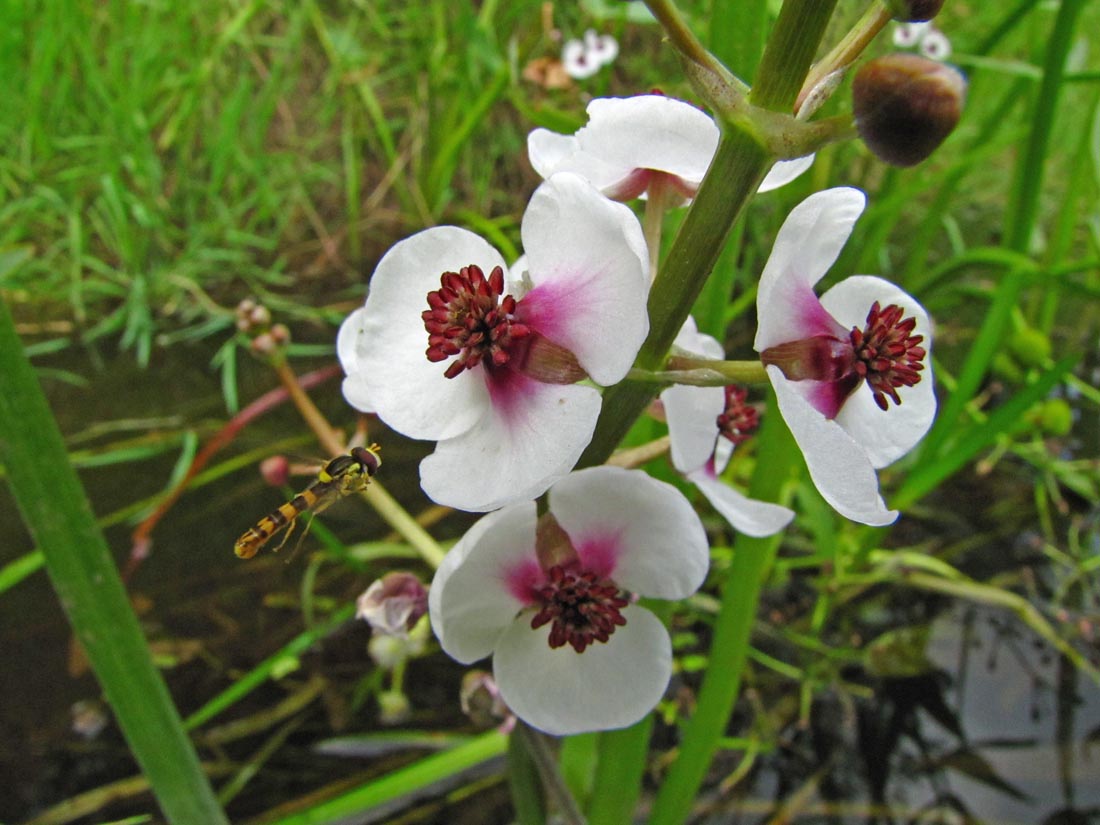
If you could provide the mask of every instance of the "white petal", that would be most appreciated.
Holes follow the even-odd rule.
[[[528,139],[528,154],[533,167],[545,180],[559,172],[571,172],[581,176],[602,192],[612,191],[634,172],[634,168],[614,163],[581,150],[576,135],[562,135],[538,128],[530,133]]]
[[[787,380],[777,366],[768,366],[767,371],[774,387],[780,411],[804,456],[811,478],[820,493],[831,506],[847,518],[869,525],[879,526],[892,523],[897,517],[897,511],[887,510],[878,490],[877,475],[867,455],[856,441],[834,420],[827,420],[797,391],[795,383]]]
[[[537,497],[571,470],[590,441],[601,406],[601,397],[595,388],[578,385],[551,385],[517,377],[523,388],[504,402],[496,399],[484,418],[467,432],[455,438],[439,441],[434,453],[423,460],[420,466],[421,485],[425,493],[437,503],[463,510],[477,512],[492,510],[513,502]]]
[[[701,586],[709,565],[709,550],[706,535],[698,516],[686,498],[672,485],[657,480],[642,471],[606,466],[600,466],[574,472],[556,484],[551,491],[549,509],[570,538],[585,564],[610,578],[622,588],[643,596],[667,599],[685,598]]]
[[[566,73],[574,79],[585,79],[597,73],[601,67],[600,61],[593,60],[583,42],[579,40],[569,40],[563,46],[561,60]]]
[[[427,293],[439,288],[441,275],[475,263],[488,275],[496,265],[508,270],[499,253],[479,236],[457,227],[437,227],[420,232],[396,244],[383,257],[373,273],[361,325],[354,393],[344,390],[350,401],[378,414],[390,427],[411,438],[438,439],[453,437],[469,429],[482,416],[490,401],[481,368],[469,370],[454,379],[445,378],[446,363],[429,363],[425,354],[429,338],[420,314],[428,308]]]
[[[943,61],[951,56],[951,43],[947,36],[937,29],[929,29],[921,40],[919,48],[922,55],[932,60]]]
[[[812,166],[815,156],[811,155],[775,163],[766,175],[757,190],[758,193],[765,193],[781,187],[793,181]]]
[[[663,696],[671,674],[671,643],[666,629],[653,614],[641,607],[629,606],[622,611],[627,624],[616,629],[607,643],[595,643],[579,655],[569,646],[551,650],[548,644],[549,625],[533,630],[521,617],[511,625],[498,642],[493,658],[494,676],[504,701],[515,714],[532,726],[552,735],[563,735],[627,727],[642,719]]]
[[[757,299],[758,327],[754,347],[759,352],[771,346],[800,339],[808,335],[800,314],[813,287],[834,263],[865,205],[865,196],[860,190],[844,187],[825,190],[811,195],[794,208],[782,225],[760,280]]]
[[[542,128],[538,128],[529,133],[527,143],[529,160],[537,173],[544,178],[549,178],[571,156],[579,150],[579,143],[574,135],[564,135]]]
[[[578,175],[563,173],[555,175],[536,190],[523,217],[521,232],[533,289],[522,298],[517,313],[527,323],[554,342],[570,350],[595,382],[607,386],[624,378],[648,332],[647,296],[648,286],[648,252],[639,222],[628,207],[608,200]]]
[[[725,355],[722,345],[712,336],[699,332],[693,317],[689,315],[674,340],[674,346],[686,352],[699,357],[715,359],[723,359]]]
[[[908,48],[914,46],[924,38],[928,29],[932,26],[932,21],[921,21],[919,22],[903,22],[896,25],[893,32],[892,37],[894,45],[904,48]]]
[[[524,606],[523,601],[508,588],[508,575],[527,562],[537,567],[535,551],[536,512],[534,502],[530,501],[501,510],[479,519],[447,554],[434,576],[429,592],[429,610],[432,627],[444,650],[454,659],[468,664],[490,654],[500,636]]]
[[[877,300],[882,307],[897,303],[904,311],[904,317],[916,317],[914,333],[924,336],[923,346],[928,353],[920,382],[912,387],[899,389],[900,405],[891,405],[885,412],[874,403],[872,391],[865,381],[845,402],[836,419],[867,454],[873,466],[877,468],[885,467],[910,451],[924,436],[933,422],[937,407],[931,361],[932,323],[923,307],[911,296],[889,281],[873,276],[852,276],[840,282],[822,296],[822,304],[843,326],[863,328],[871,305]]]
[[[660,398],[664,407],[670,440],[670,452],[673,465],[682,473],[689,473],[704,466],[713,456],[718,435],[717,417],[725,410],[725,390],[720,387],[700,387],[677,385],[668,388],[661,393]]]
[[[359,353],[365,346],[362,327],[365,308],[361,307],[351,313],[340,326],[337,339],[337,354],[346,377],[342,384],[342,391],[349,404],[360,411],[371,412],[369,395],[366,390],[365,376],[361,374],[359,363]]]
[[[736,531],[755,537],[770,536],[785,528],[794,517],[794,512],[780,505],[749,498],[704,469],[687,475],[691,480],[719,513]]]
[[[661,95],[642,95],[628,98],[597,98],[588,104],[589,124],[577,132],[577,138],[583,151],[601,158],[614,165],[635,169],[651,169],[672,174],[694,184],[700,182],[710,164],[718,144],[719,132],[717,125],[706,113],[683,101]]]

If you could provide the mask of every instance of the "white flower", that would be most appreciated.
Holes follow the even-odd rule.
[[[533,167],[544,179],[557,172],[568,171],[582,175],[608,197],[623,201],[643,196],[649,187],[658,182],[670,186],[686,200],[693,198],[717,148],[719,137],[718,127],[706,113],[686,102],[657,94],[622,98],[597,98],[588,103],[589,123],[573,135],[563,135],[544,129],[535,129],[528,136],[528,154]],[[765,192],[788,183],[810,167],[814,159],[810,156],[775,164],[757,191]]]
[[[749,498],[718,478],[731,459],[735,444],[747,437],[755,427],[755,410],[745,405],[743,392],[733,387],[702,387],[677,385],[665,389],[660,396],[669,428],[671,460],[676,469],[690,480],[735,530],[751,536],[767,536],[782,530],[795,515],[786,507]],[[711,336],[698,332],[693,318],[689,317],[674,342],[678,349],[696,356],[718,360],[724,358],[722,346]]]
[[[704,581],[709,561],[706,536],[696,513],[680,492],[640,471],[604,466],[578,471],[559,481],[549,492],[549,513],[539,520],[534,501],[513,505],[480,519],[445,557],[429,590],[431,624],[445,652],[465,664],[493,655],[494,676],[505,702],[519,718],[555,736],[625,727],[641,719],[661,698],[671,675],[671,645],[667,630],[651,612],[632,602],[631,595],[680,600],[694,592]]]
[[[479,236],[458,227],[433,227],[398,243],[382,258],[373,274],[366,305],[346,318],[338,336],[337,351],[346,373],[344,396],[357,409],[377,413],[390,427],[412,438],[437,440],[436,451],[420,464],[421,484],[427,495],[439,503],[471,511],[488,511],[513,501],[535,498],[571,469],[590,440],[601,405],[599,390],[574,383],[587,376],[601,386],[623,379],[647,333],[647,251],[639,223],[627,207],[607,201],[577,175],[559,175],[538,187],[520,226],[527,260],[522,279],[508,277],[503,257]]]
[[[898,512],[887,510],[879,493],[876,470],[890,464],[912,449],[931,426],[936,407],[930,365],[931,323],[921,304],[898,287],[878,277],[858,275],[843,280],[818,299],[812,289],[837,258],[866,202],[863,193],[853,188],[834,188],[812,195],[793,209],[781,228],[760,281],[757,300],[758,328],[755,343],[775,390],[780,411],[803,452],[811,477],[823,497],[842,515],[867,524],[882,525],[895,521]]]
[[[908,49],[916,48],[927,58],[939,61],[943,61],[950,57],[951,51],[950,39],[929,20],[919,22],[904,22],[896,25],[893,32],[893,41],[896,46]]]
[[[618,54],[618,43],[611,35],[600,35],[590,28],[585,33],[583,40],[571,39],[565,42],[562,49],[561,62],[567,74],[574,79],[585,79],[594,75],[603,67],[613,62]]]

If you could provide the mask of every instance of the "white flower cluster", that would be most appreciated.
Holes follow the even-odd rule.
[[[520,225],[524,257],[512,266],[487,241],[460,227],[430,228],[394,245],[376,265],[365,306],[348,316],[337,337],[347,401],[409,437],[437,442],[420,467],[421,487],[439,504],[486,513],[447,555],[429,590],[429,618],[444,650],[463,663],[491,655],[501,695],[518,717],[553,735],[628,726],[649,712],[668,686],[672,647],[662,622],[635,602],[638,596],[681,600],[701,586],[708,568],[709,546],[697,513],[679,490],[640,471],[606,467],[572,471],[592,436],[603,403],[599,388],[623,381],[648,333],[649,254],[639,221],[621,201],[643,196],[655,186],[672,187],[684,203],[693,198],[716,150],[719,131],[710,117],[692,105],[660,95],[591,101],[588,125],[571,136],[536,130],[528,138],[530,161],[545,180],[532,197]],[[936,407],[927,362],[931,322],[915,300],[879,277],[854,276],[817,298],[813,287],[837,258],[865,204],[861,191],[843,188],[816,193],[794,209],[780,231],[759,283],[757,342],[782,414],[803,451],[813,483],[841,514],[868,524],[887,524],[896,517],[879,496],[876,470],[908,452],[929,427]],[[756,536],[777,533],[794,517],[789,509],[748,498],[719,477],[754,410],[722,388],[682,387],[662,393],[674,464],[737,530]],[[722,345],[697,331],[690,320],[675,343],[681,352],[722,360]],[[784,184],[812,164],[812,156],[775,165],[761,190]],[[825,371],[806,371],[806,353],[830,347]],[[548,491],[548,510],[540,517],[533,500]]]

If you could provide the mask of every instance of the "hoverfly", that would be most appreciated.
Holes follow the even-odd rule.
[[[303,491],[261,520],[242,535],[235,543],[234,550],[237,556],[244,559],[252,558],[264,545],[284,528],[288,532],[275,550],[279,549],[286,543],[298,518],[308,510],[315,515],[343,497],[366,489],[381,464],[380,448],[376,443],[367,447],[355,447],[349,453],[332,459],[320,470],[316,479]]]

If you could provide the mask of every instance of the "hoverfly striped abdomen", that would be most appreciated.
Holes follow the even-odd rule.
[[[380,449],[376,443],[366,447],[355,447],[349,453],[332,459],[319,472],[316,480],[294,498],[263,518],[240,537],[235,544],[234,551],[239,558],[252,558],[274,535],[284,529],[289,530],[279,547],[286,541],[298,517],[308,511],[317,514],[342,497],[365,489],[381,464]]]

